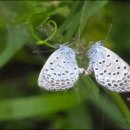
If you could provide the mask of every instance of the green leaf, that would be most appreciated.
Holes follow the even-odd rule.
[[[62,25],[59,29],[59,30],[61,33],[66,32],[65,36],[67,40],[68,38],[68,41],[71,37],[72,39],[72,37],[78,28],[79,26],[81,33],[82,33],[86,25],[88,18],[90,17],[106,5],[108,1],[85,1],[83,7],[84,5],[84,11],[82,6],[82,8],[80,8],[80,9],[76,14],[75,11],[73,15],[72,12],[70,15]],[[74,6],[78,6],[76,3]],[[82,21],[79,20],[82,19]]]
[[[7,41],[6,43],[2,43],[2,44],[6,44],[6,47],[0,55],[0,62],[1,60],[0,64],[0,68],[1,67],[7,63],[13,56],[16,52],[24,46],[24,44],[26,44],[29,39],[29,33],[26,26],[24,25],[18,25],[11,27],[10,25],[8,28]]]
[[[92,102],[100,109],[101,109],[103,113],[107,115],[113,122],[114,120],[114,123],[117,123],[115,124],[122,128],[126,128],[124,129],[128,128],[128,123],[127,121],[121,112],[118,106],[107,97],[105,96],[99,95],[99,97],[97,98],[91,97],[90,100]],[[103,117],[103,121],[104,119],[104,118],[107,116]]]
[[[70,128],[73,129],[92,129],[92,123],[90,113],[84,104],[79,104],[81,105],[71,108],[68,112],[68,119],[70,124]]]
[[[52,94],[52,93],[48,96],[41,96],[25,98],[18,99],[2,100],[0,102],[0,120],[4,121],[5,120],[12,120],[21,119],[29,117],[42,116],[49,114],[51,114],[63,110],[61,111],[66,110],[72,107],[73,106],[77,105],[79,103],[77,99],[77,97],[75,93],[72,93],[68,91],[66,94],[60,93],[56,94]]]
[[[119,94],[112,92],[114,93],[110,92],[112,93],[109,92],[109,96],[110,94],[111,96],[114,100],[120,109],[125,118],[125,119],[128,124],[128,128],[130,129],[130,111],[128,107]]]

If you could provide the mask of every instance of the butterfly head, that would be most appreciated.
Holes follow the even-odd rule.
[[[75,53],[76,54],[74,50],[69,47],[64,45],[60,45],[59,50],[63,52],[65,54],[70,56],[68,57],[75,57]]]
[[[91,44],[89,49],[88,54],[89,59],[91,59],[91,58],[96,56],[97,55],[97,51],[101,48],[102,48],[103,44],[102,41],[99,41],[94,44],[93,43]]]

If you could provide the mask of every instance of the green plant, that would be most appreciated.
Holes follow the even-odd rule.
[[[87,77],[81,76],[77,84],[73,89],[63,92],[47,92],[37,87],[37,78],[43,64],[50,54],[44,53],[42,60],[39,55],[32,54],[33,49],[29,48],[36,48],[36,46],[49,50],[54,49],[55,43],[51,44],[51,40],[61,40],[58,42],[67,42],[73,39],[79,37],[79,31],[80,33],[80,38],[84,40],[83,47],[86,48],[88,47],[87,41],[105,39],[106,33],[111,22],[112,17],[117,15],[122,5],[119,3],[104,1],[66,1],[68,2],[62,1],[21,1],[17,2],[9,1],[1,1],[0,4],[0,45],[0,66],[1,70],[0,75],[0,129],[35,129],[40,128],[63,129],[67,128],[76,129],[82,128],[86,129],[95,128],[121,128],[130,129],[130,112],[128,107],[119,94],[111,92],[96,84],[92,77]],[[53,31],[55,27],[52,24],[52,33],[50,30],[46,33],[51,33],[49,37],[43,36],[43,32],[39,32],[39,25],[46,25],[42,27],[48,27],[47,22],[52,19],[57,26],[57,30]],[[112,30],[111,39],[106,39],[111,43],[116,43],[117,36],[119,39],[122,33],[118,33],[116,37],[116,32],[119,31],[120,23],[116,23],[116,27]],[[129,43],[125,40],[125,46],[119,41],[117,46],[113,44],[109,44],[110,49],[119,46],[119,52],[122,53],[120,48],[127,48],[126,54],[128,54],[130,47]],[[87,66],[87,55],[83,61],[81,54],[78,58],[79,66]],[[129,39],[128,33],[130,29],[123,33],[128,35],[123,35],[125,39]],[[129,12],[129,5],[124,4],[125,8],[124,11]],[[76,49],[79,42],[74,42],[73,47]],[[120,14],[120,19],[128,17]],[[129,19],[125,24],[126,28],[128,27]],[[114,9],[116,15],[112,14]],[[123,56],[127,59],[127,55]]]

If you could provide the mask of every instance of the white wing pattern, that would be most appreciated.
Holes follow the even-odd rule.
[[[116,54],[110,50],[104,47],[103,47],[101,42],[97,42],[97,43],[91,46],[89,50],[88,56],[90,60],[89,66],[88,69],[89,71],[93,71],[97,82],[101,85],[104,86],[113,91],[120,92],[130,92],[130,66],[122,59]]]
[[[75,52],[70,48],[67,46],[65,46],[61,45],[59,49],[54,52],[48,59],[42,69],[39,75],[38,82],[38,86],[47,90],[54,91],[60,91],[68,89],[74,86],[79,77],[79,73],[78,66],[76,60]]]

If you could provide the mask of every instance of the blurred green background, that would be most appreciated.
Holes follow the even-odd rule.
[[[93,76],[89,77],[80,76],[78,83],[72,89],[62,92],[48,92],[39,88],[37,84],[37,80],[40,70],[47,59],[54,50],[56,50],[49,45],[62,44],[68,42],[72,43],[71,47],[84,53],[77,56],[77,58],[80,67],[87,67],[88,61],[86,54],[89,45],[89,41],[97,41],[104,40],[106,37],[111,24],[113,24],[108,37],[105,41],[104,45],[115,52],[123,58],[126,62],[130,64],[130,16],[129,18],[130,10],[130,3],[128,2],[93,1],[23,1],[16,2],[10,1],[0,1],[0,129],[68,129],[93,129],[100,128],[104,129],[108,128],[125,129],[130,129],[130,94],[128,93],[118,94],[105,89],[97,84],[94,79]],[[57,25],[57,30],[52,39],[40,45],[36,42],[40,39],[43,40],[50,36],[54,32],[55,26],[47,24],[48,20],[53,20]],[[79,28],[80,30],[80,39],[79,36]],[[78,43],[79,39],[81,44]]]

